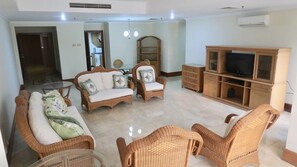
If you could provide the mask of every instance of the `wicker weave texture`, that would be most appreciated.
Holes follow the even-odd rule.
[[[233,166],[238,167],[242,166],[246,164],[253,164],[260,165],[258,154],[258,148],[261,140],[266,129],[270,127],[276,121],[279,116],[279,112],[267,104],[263,104],[258,107],[250,112],[245,116],[239,120],[233,127],[228,135],[224,138],[223,138],[199,124],[195,124],[192,126],[192,130],[197,132],[203,137],[204,143],[201,153],[204,156],[215,162],[219,167],[229,167]]]
[[[64,150],[77,148],[94,149],[94,142],[92,138],[92,137],[84,135],[85,136],[81,136],[67,140],[48,145],[43,145],[38,142],[34,136],[32,132],[29,124],[28,117],[29,102],[30,94],[25,90],[24,90],[20,92],[19,96],[17,96],[15,100],[16,102],[16,113],[15,111],[16,126],[26,144],[31,148],[38,153],[41,158],[50,154]],[[69,104],[71,104],[70,100],[65,101]]]
[[[188,167],[188,159],[191,154],[198,155],[203,144],[203,140],[199,134],[194,132],[188,132],[180,128],[172,126],[166,126],[158,129],[146,137],[135,141],[131,143],[127,146],[123,138],[118,138],[117,143],[119,151],[122,164],[123,167],[129,167],[127,166],[138,167]]]
[[[83,90],[80,86],[78,82],[78,78],[83,75],[88,74],[100,72],[104,72],[119,71],[115,69],[105,69],[104,67],[100,66],[96,67],[93,70],[89,71],[85,71],[80,73],[75,76],[74,82],[76,89],[78,89],[81,93],[81,105],[85,105],[88,112],[90,112],[95,109],[103,106],[107,106],[112,108],[119,103],[124,102],[132,104],[132,95],[120,97],[112,99],[95,102],[91,102],[89,98],[89,96],[86,90]],[[134,90],[134,83],[131,81],[129,81],[128,85],[130,89]]]
[[[166,84],[166,80],[164,78],[158,77],[155,78],[156,82],[157,82],[164,85],[162,90],[146,91],[145,85],[144,82],[138,79],[137,80],[137,75],[136,73],[138,68],[142,66],[150,66],[154,69],[154,68],[154,66],[149,65],[145,62],[141,62],[132,68],[132,74],[134,82],[137,83],[137,90],[136,95],[141,95],[144,100],[145,101],[146,101],[153,97],[159,97],[164,98],[164,92]],[[159,76],[156,74],[156,70],[154,70],[154,74],[155,72],[155,76]]]

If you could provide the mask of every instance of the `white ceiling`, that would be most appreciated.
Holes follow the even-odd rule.
[[[219,15],[223,15],[235,13],[245,13],[249,12],[258,13],[264,13],[269,11],[290,8],[297,8],[297,0],[203,0],[132,0],[63,0],[0,0],[0,15],[11,21],[60,21],[61,12],[64,12],[68,21],[102,22],[109,21],[127,21],[127,19],[131,19],[132,21],[139,20],[145,21],[151,18],[155,18],[159,20],[168,20],[172,11],[175,15],[175,19],[180,19],[195,18],[203,16]],[[69,9],[69,2],[92,3],[107,3],[112,5],[112,9]],[[238,9],[219,9],[224,7],[234,7]]]

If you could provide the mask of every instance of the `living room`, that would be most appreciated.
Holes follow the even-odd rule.
[[[228,12],[219,14],[199,15],[190,18],[174,20],[161,20],[154,22],[135,21],[131,20],[131,30],[137,30],[141,36],[152,35],[162,38],[162,66],[161,71],[165,74],[180,72],[182,68],[182,64],[189,63],[195,63],[205,65],[206,59],[206,51],[205,47],[211,45],[220,45],[264,47],[280,47],[291,48],[291,53],[289,66],[287,90],[285,103],[293,105],[290,117],[291,124],[284,127],[287,131],[289,128],[289,135],[283,135],[287,143],[285,147],[293,152],[297,152],[297,146],[293,141],[296,137],[293,129],[294,125],[292,122],[297,119],[294,108],[295,101],[293,96],[296,85],[295,67],[297,42],[295,36],[297,29],[296,17],[297,11],[292,4],[285,9],[269,8],[261,10]],[[123,32],[128,28],[128,17],[123,21],[110,21],[90,23],[83,20],[79,21],[62,21],[46,19],[38,19],[27,16],[23,19],[11,17],[7,17],[9,13],[6,8],[10,7],[13,2],[1,1],[1,16],[0,20],[1,38],[2,36],[0,53],[2,59],[0,68],[1,76],[6,79],[1,80],[1,131],[6,152],[8,148],[14,116],[15,106],[14,99],[18,94],[23,81],[15,30],[16,27],[56,27],[57,33],[61,66],[61,74],[63,80],[72,79],[80,72],[86,70],[86,64],[83,32],[87,30],[104,30],[106,49],[106,67],[111,69],[113,60],[120,59],[126,64],[136,65],[136,42],[137,38],[128,39],[123,36]],[[237,17],[259,15],[263,15],[266,14],[270,15],[270,22],[269,26],[263,27],[241,27],[237,25]],[[176,95],[176,99],[189,98],[196,95],[189,91],[190,96],[179,96],[178,93],[174,93],[175,85],[177,88],[180,81],[172,80],[174,88],[166,90],[171,92],[167,92],[167,96]],[[157,99],[148,103],[160,103]],[[172,103],[167,101],[166,93],[163,102]],[[120,110],[124,106],[120,106],[115,110]],[[79,106],[79,100],[75,105]],[[203,101],[214,104],[207,100]],[[277,153],[279,159],[281,154]],[[8,90],[6,85],[10,85]],[[100,109],[98,112],[105,111]],[[154,107],[155,111],[159,109]],[[197,118],[197,122],[201,119]]]

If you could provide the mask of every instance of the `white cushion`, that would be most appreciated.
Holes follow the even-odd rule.
[[[78,79],[78,83],[84,82],[89,79],[91,79],[94,83],[96,86],[97,90],[103,90],[104,88],[103,82],[102,81],[101,74],[100,72],[96,72],[96,73],[85,74],[80,76]]]
[[[42,100],[42,96],[43,95],[38,92],[33,92],[29,100],[29,107],[28,114],[29,124],[32,131],[34,135],[38,142],[44,145],[47,145],[62,141],[63,141],[61,137],[53,130],[49,123],[47,118],[44,113],[44,105]]]
[[[101,76],[103,83],[105,89],[112,89],[113,87],[113,79],[112,75],[116,74],[117,75],[124,75],[119,71],[113,71],[109,72],[103,72],[102,71]]]
[[[149,69],[153,70],[153,78],[155,78],[155,74],[154,69],[152,66],[141,66],[137,68],[136,71],[137,79],[140,80],[141,80],[140,72],[138,71],[143,70],[151,70]]]
[[[242,115],[232,117],[226,129],[225,133],[225,137],[229,134],[235,124],[242,118],[247,115],[250,111],[248,111],[244,114],[240,114]]]
[[[161,90],[164,88],[164,85],[157,82],[152,82],[154,83],[149,83],[145,84],[146,91]]]
[[[90,96],[89,97],[91,102],[95,102],[100,101],[112,99],[125,96],[132,95],[133,95],[133,90],[128,88],[124,88],[122,89],[108,89],[100,91],[94,95]]]
[[[96,147],[96,144],[95,139],[88,128],[85,122],[78,111],[77,112],[77,108],[74,106],[69,106],[68,108],[68,112],[64,115],[67,116],[72,117],[76,119],[80,124],[82,126],[85,133],[85,135],[91,136],[93,138],[94,142],[94,146]]]
[[[221,137],[225,137],[225,133],[228,126],[228,124],[224,123],[217,125],[216,126],[206,127],[213,132]]]

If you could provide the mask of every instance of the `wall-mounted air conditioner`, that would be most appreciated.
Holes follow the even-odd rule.
[[[270,21],[270,15],[261,15],[259,16],[254,16],[246,17],[242,17],[238,18],[238,20],[237,21],[239,26],[268,26]]]

